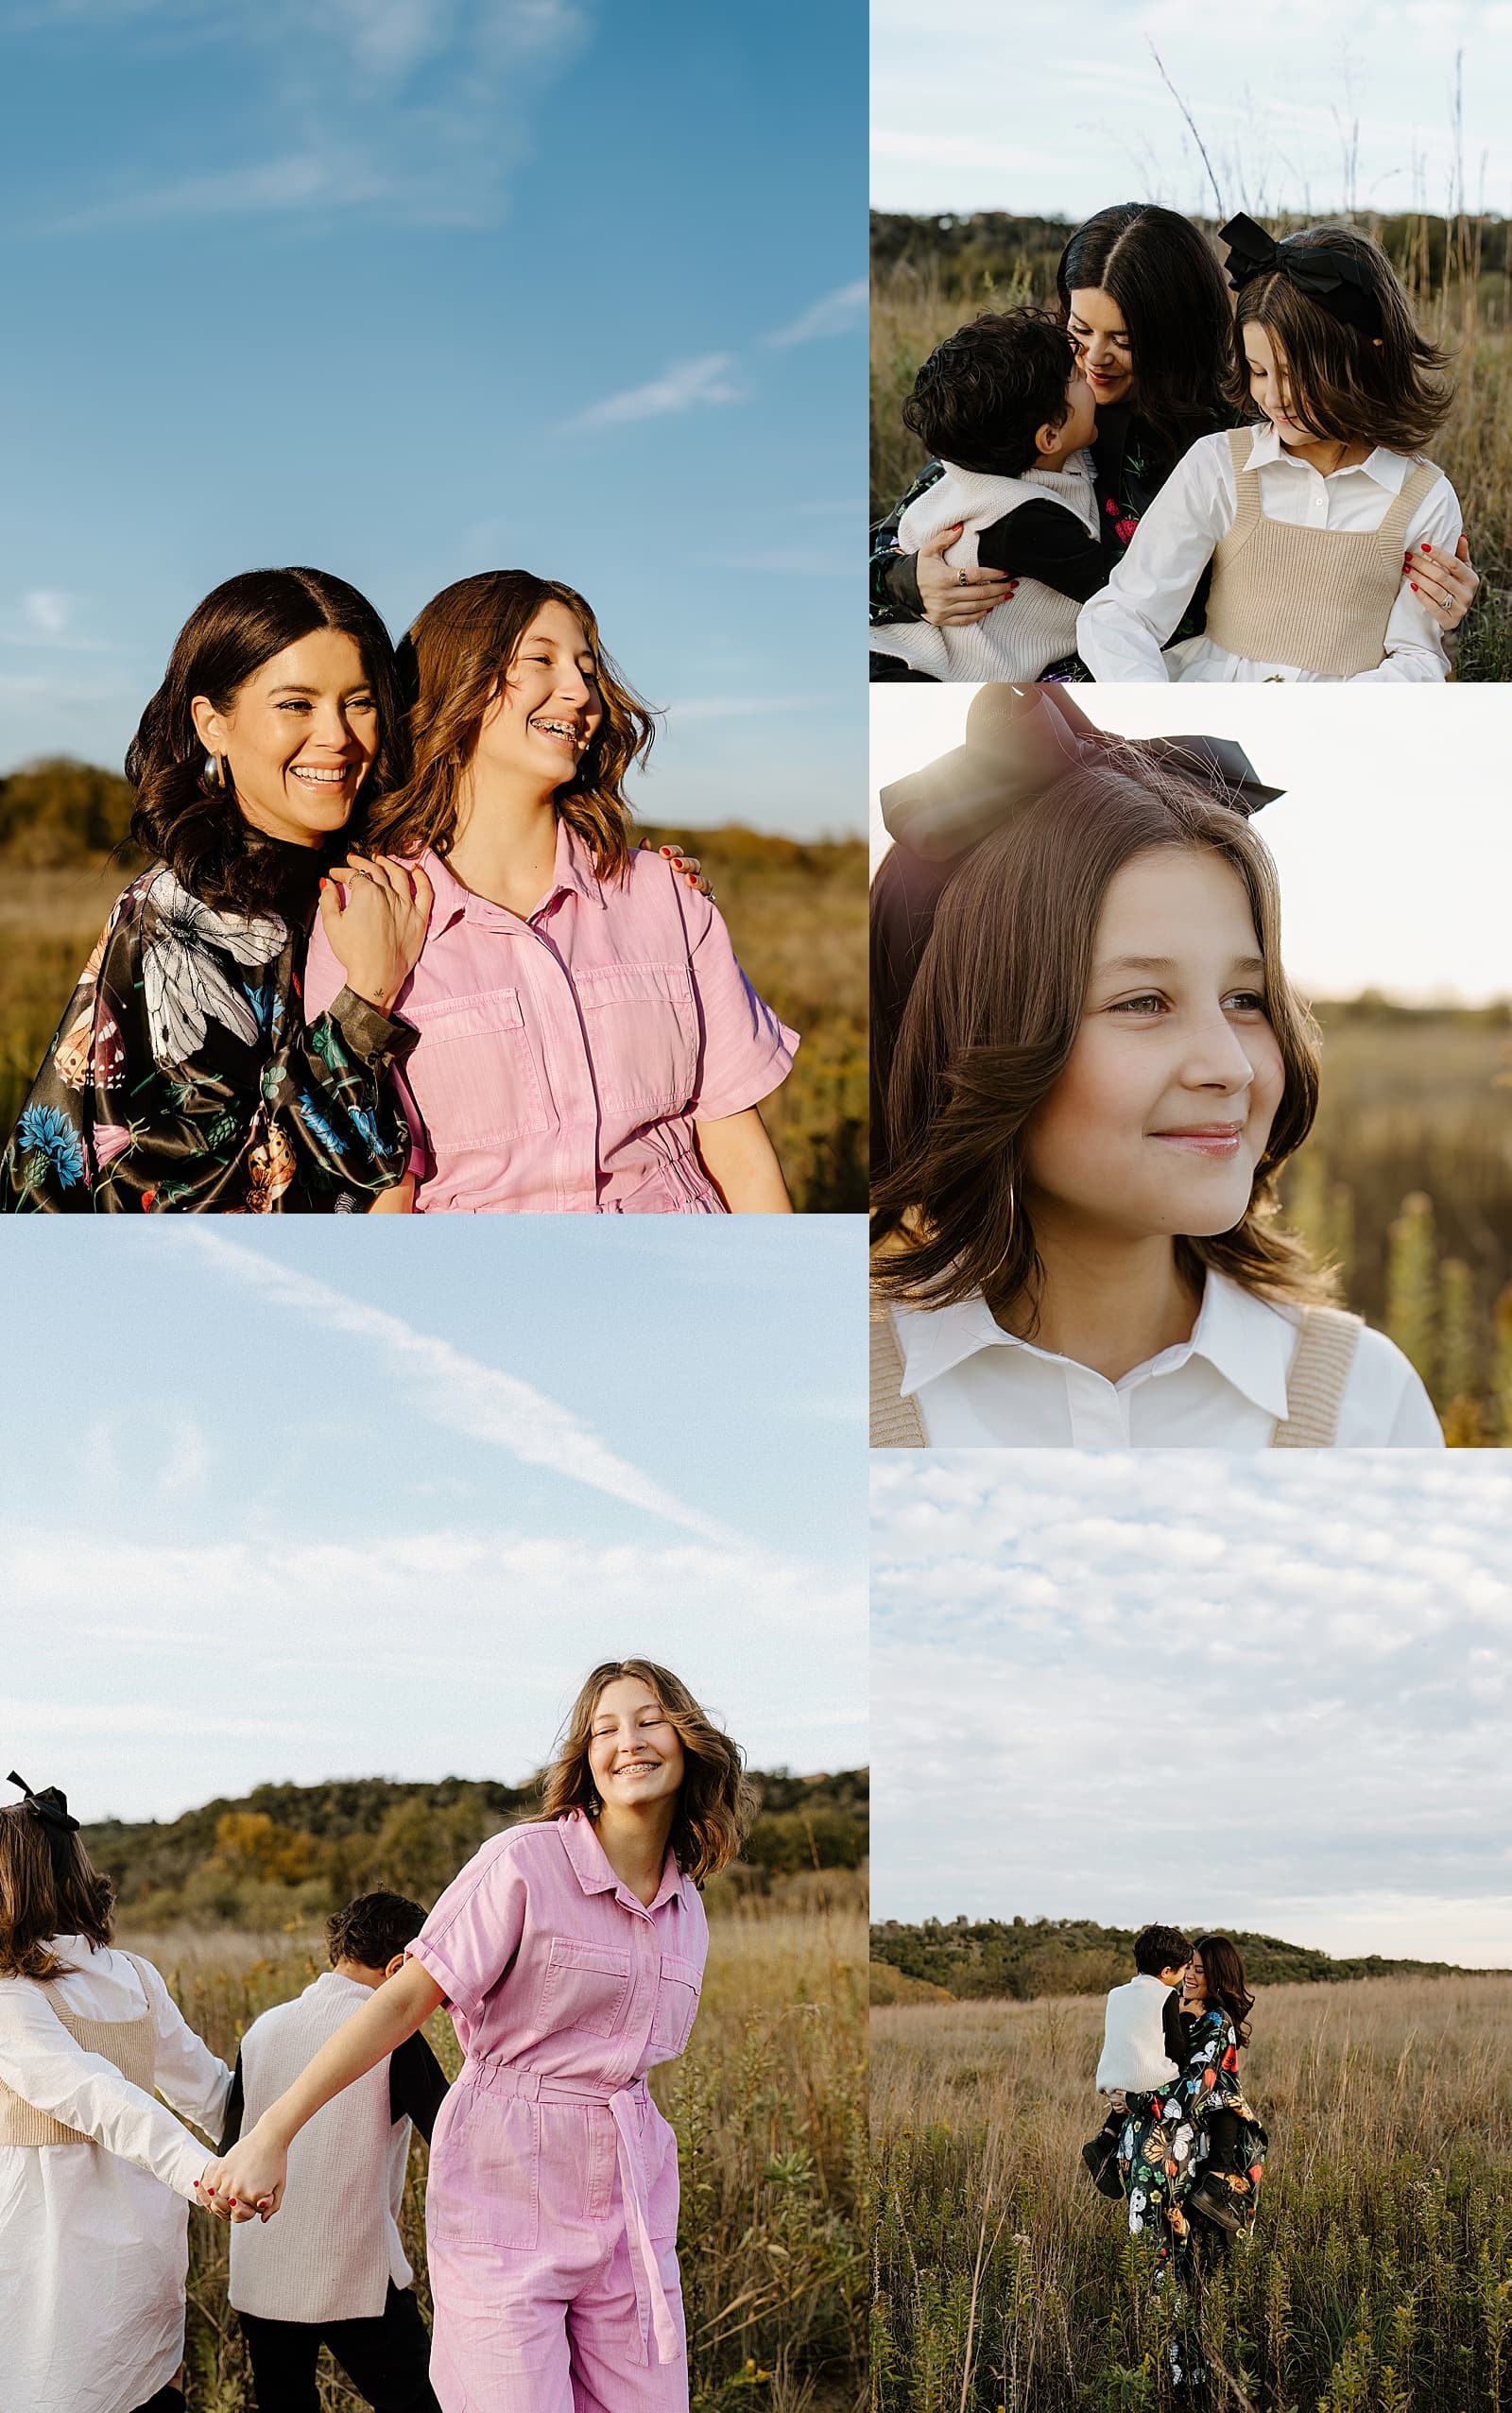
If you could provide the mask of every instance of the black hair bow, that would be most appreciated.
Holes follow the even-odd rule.
[[[24,1796],[24,1808],[44,1829],[56,1875],[61,1878],[71,1872],[72,1855],[69,1838],[79,1830],[80,1821],[69,1814],[65,1793],[55,1786],[39,1793],[33,1791],[13,1769],[6,1780],[20,1789]]]
[[[1261,273],[1278,271],[1331,315],[1373,338],[1381,336],[1383,329],[1380,302],[1366,270],[1355,257],[1333,250],[1301,243],[1297,235],[1276,240],[1248,216],[1241,213],[1220,229],[1220,239],[1229,246],[1225,265],[1231,288],[1237,295]]]

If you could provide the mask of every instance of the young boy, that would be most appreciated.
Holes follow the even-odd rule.
[[[317,2114],[291,2147],[287,2191],[275,2219],[232,2227],[230,2297],[247,2341],[259,2413],[318,2413],[317,2369],[322,2340],[363,2398],[380,2413],[440,2413],[428,2378],[430,2346],[398,2228],[412,2125],[429,2141],[446,2088],[444,2074],[422,2036],[418,2033]],[[220,2150],[223,2155],[375,1989],[399,1969],[426,1915],[419,1905],[391,1892],[374,1892],[354,1900],[326,1922],[330,1968],[299,1996],[260,2015],[242,2039]]]
[[[944,474],[910,503],[898,525],[898,549],[914,555],[958,523],[963,532],[942,556],[951,568],[991,567],[1019,578],[1017,593],[976,623],[936,628],[925,622],[890,623],[871,629],[871,650],[902,658],[916,674],[941,681],[1034,681],[1055,663],[1074,654],[1077,609],[1107,583],[1091,465],[1086,449],[1097,434],[1092,397],[1069,336],[1048,314],[1028,308],[983,315],[940,344],[922,367],[902,416],[943,466]]]

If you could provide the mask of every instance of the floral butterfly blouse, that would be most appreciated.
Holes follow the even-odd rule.
[[[301,1009],[307,915],[318,865],[301,867],[284,915],[217,910],[198,899],[160,862],[125,888],[89,961],[0,1163],[0,1212],[360,1212],[404,1173],[411,1142],[387,1074],[414,1043],[414,1033],[344,990],[308,1027]]]

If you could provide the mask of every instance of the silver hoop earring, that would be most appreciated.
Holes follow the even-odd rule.
[[[206,758],[202,783],[213,791],[221,792],[227,784],[221,759],[211,753]]]
[[[599,1816],[602,1806],[600,1799],[595,1792],[590,1791],[586,1804],[587,1814],[591,1819],[594,1819]]]

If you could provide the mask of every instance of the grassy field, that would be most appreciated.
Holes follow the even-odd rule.
[[[1430,238],[1429,223],[1400,221],[1394,233],[1366,216],[1364,231],[1383,233],[1407,282],[1420,327],[1452,354],[1456,390],[1449,420],[1429,449],[1459,495],[1471,554],[1484,583],[1462,634],[1457,674],[1462,680],[1512,679],[1512,293],[1505,264],[1493,275],[1482,264],[1474,221],[1446,242]],[[924,357],[943,336],[983,310],[1055,303],[1054,262],[1070,228],[1049,232],[1045,221],[993,219],[990,239],[970,241],[971,221],[913,220],[910,233],[897,218],[879,222],[873,263],[871,320],[871,517],[883,519],[924,464],[925,452],[901,422],[900,410]]]
[[[687,2056],[652,2075],[652,2092],[678,2133],[682,2177],[681,2257],[694,2413],[857,2413],[864,2394],[868,2274],[860,2222],[867,2154],[864,1884],[843,1871],[826,1885],[811,1879],[807,1911],[731,1909],[714,1917],[702,2005]],[[241,2033],[261,2009],[298,1991],[324,1962],[305,1939],[228,1932],[126,1936],[162,1969],[193,2027],[230,2062]],[[252,2401],[236,2322],[225,2304],[227,2233],[198,2215],[192,2217],[187,2370],[189,2413],[246,2413]],[[415,2142],[402,2225],[425,2305],[423,2212],[425,2148]],[[360,2403],[323,2358],[322,2406],[330,2413]],[[438,2014],[428,2033],[450,2073],[460,2061],[450,2021]]]
[[[1208,2289],[1208,2347],[1222,2370],[1214,2413],[1503,2413],[1512,2398],[1512,1978],[1488,1977],[1278,1988],[1261,1994],[1244,2080],[1272,2143],[1257,2232]],[[876,2413],[1150,2413],[1170,2404],[1144,2251],[1124,2232],[1121,2208],[1094,2193],[1078,2153],[1101,2121],[1091,2083],[1101,2036],[1102,2004],[1083,1996],[1020,2003],[903,2004],[873,2010],[871,2091],[878,2220],[871,2370]]]
[[[763,1109],[799,1211],[840,1213],[865,1210],[868,1100],[866,1053],[866,851],[864,841],[801,844],[734,829],[670,833],[699,851],[746,971],[760,992],[803,1038],[793,1073]],[[9,1134],[92,945],[126,876],[118,867],[99,858],[68,867],[40,868],[0,860],[0,1134]]]

